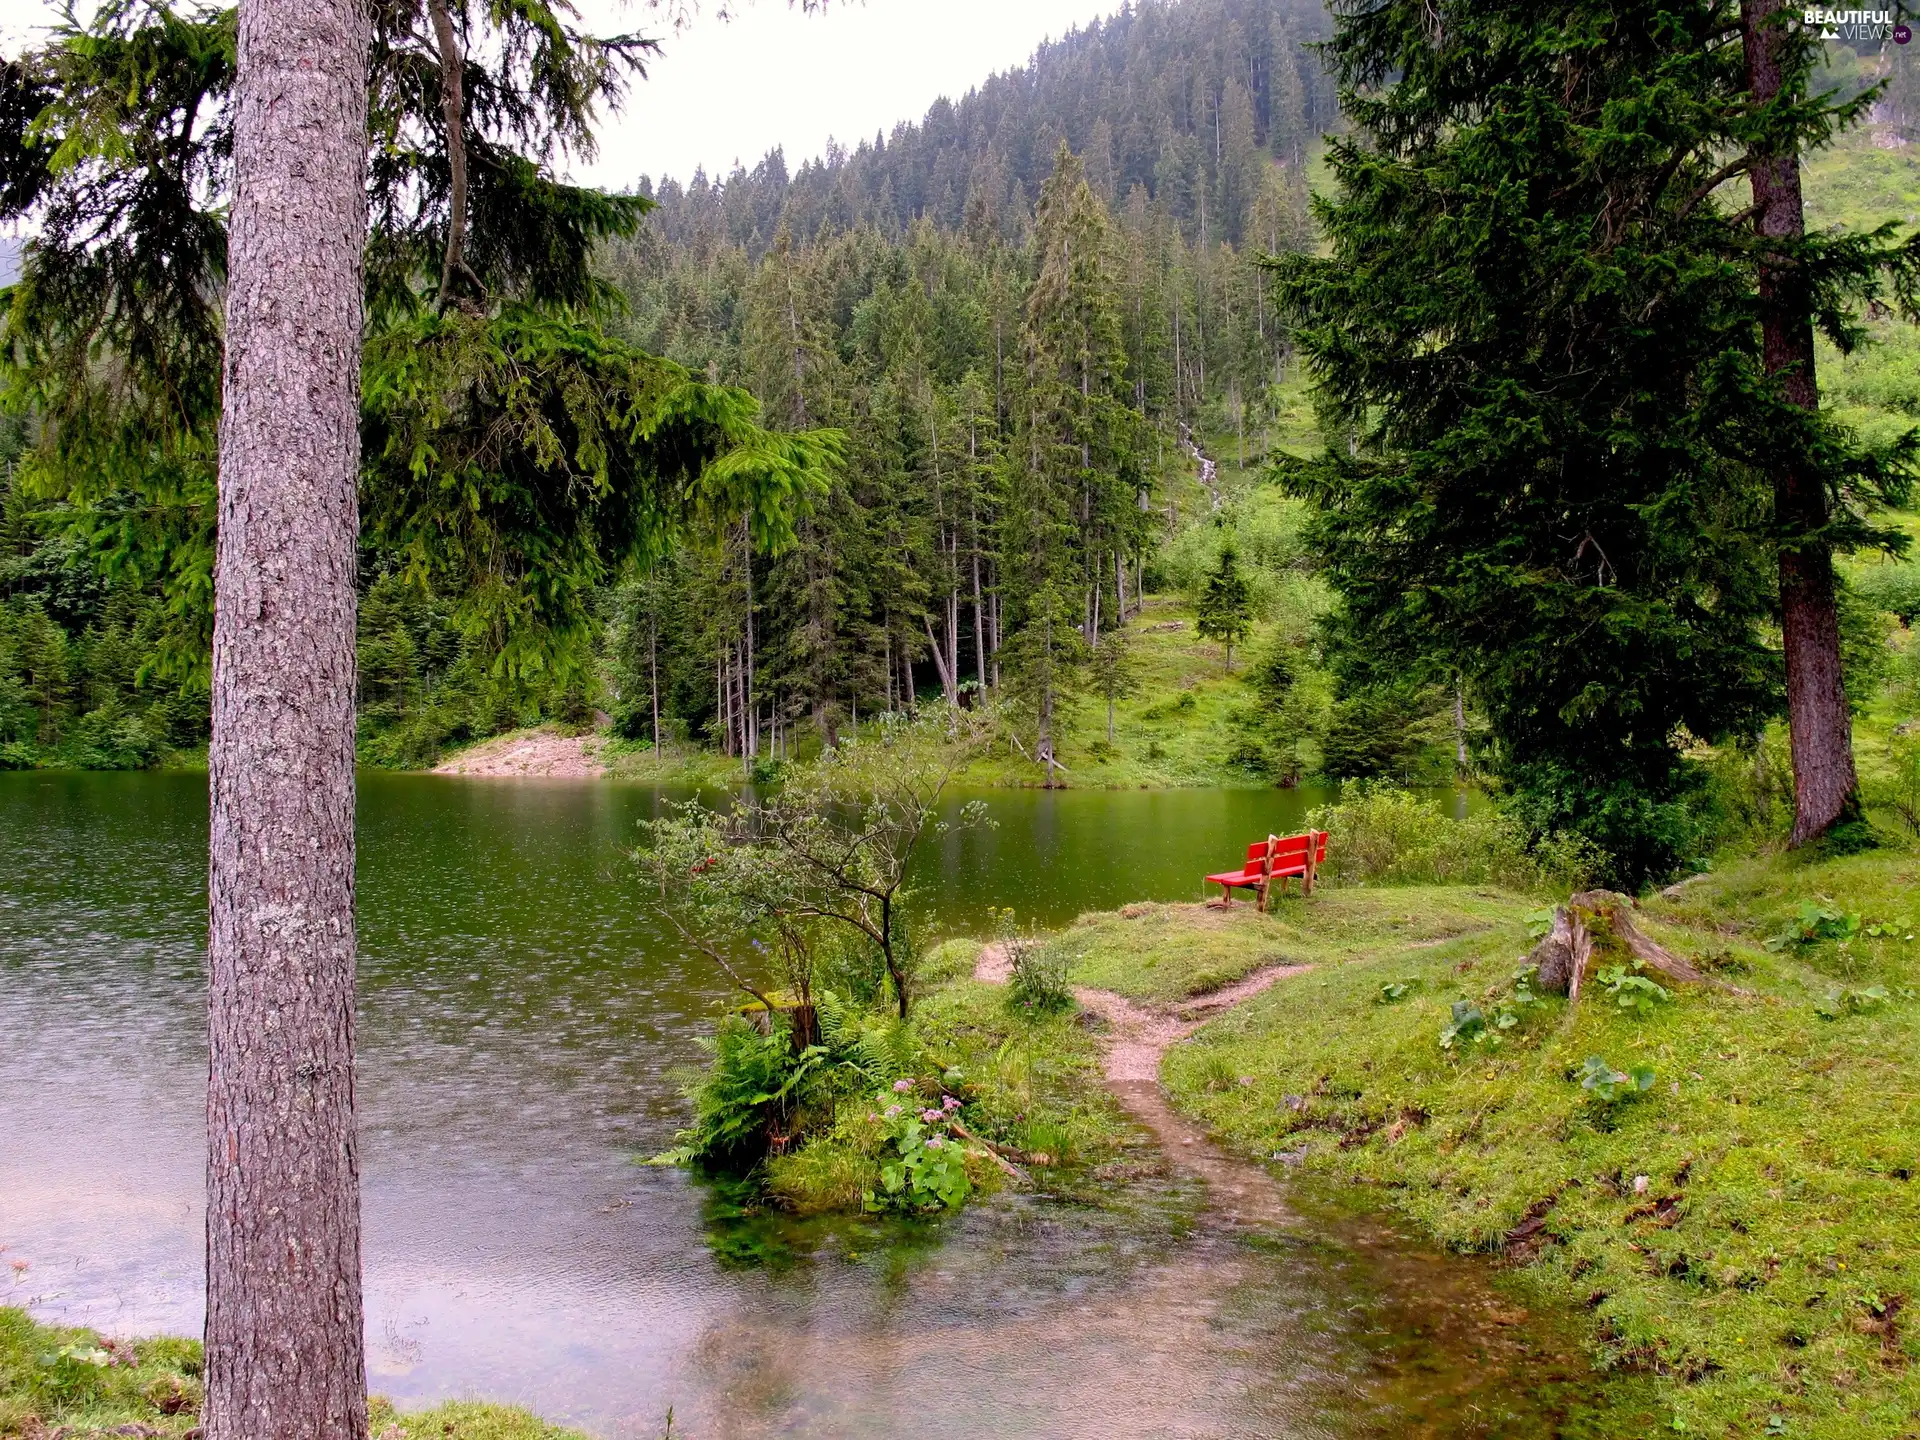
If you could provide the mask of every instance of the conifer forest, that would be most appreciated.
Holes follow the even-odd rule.
[[[0,1440],[1111,1439],[1138,1436],[1913,1440],[1920,1403],[1920,1106],[1920,78],[1919,11],[1734,0],[154,0],[47,5],[0,37]]]

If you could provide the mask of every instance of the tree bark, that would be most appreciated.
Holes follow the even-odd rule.
[[[354,685],[359,387],[365,222],[367,11],[354,0],[243,0],[240,16],[219,485],[210,770],[208,1165],[205,1435],[211,1440],[361,1440],[367,1433],[354,1094]]]
[[[448,230],[438,300],[442,313],[457,299],[457,286],[469,285],[478,299],[483,288],[463,257],[468,219],[468,181],[464,126],[464,88],[463,57],[445,0],[429,0],[428,9],[440,61],[442,110],[450,178]]]
[[[1842,674],[1835,580],[1829,544],[1818,536],[1830,519],[1824,479],[1791,451],[1774,474],[1775,518],[1780,542],[1779,580],[1795,802],[1790,845],[1799,846],[1819,838],[1839,823],[1860,816],[1858,786],[1851,746],[1851,720]],[[1764,367],[1791,403],[1811,412],[1819,409],[1813,331],[1806,288],[1791,262],[1777,253],[1763,258],[1758,277]],[[1790,245],[1805,233],[1797,148],[1772,153],[1756,153],[1750,173],[1757,231],[1764,241]],[[1787,49],[1795,41],[1786,28],[1786,0],[1742,0],[1742,34],[1749,87],[1757,105],[1773,101],[1782,90]]]
[[[935,635],[929,618],[923,616],[923,625],[929,641],[932,657],[942,686],[943,698],[949,706],[957,705],[957,692],[954,675],[949,668],[946,648],[940,638]]]
[[[1454,721],[1456,744],[1456,780],[1465,780],[1469,769],[1469,758],[1466,735],[1466,719],[1464,705],[1463,683],[1457,674],[1454,684]]]
[[[1044,647],[1044,677],[1038,700],[1038,717],[1035,756],[1046,769],[1045,788],[1051,789],[1056,787],[1055,773],[1056,763],[1052,733],[1054,702],[1052,659],[1052,620],[1050,616],[1045,622]]]

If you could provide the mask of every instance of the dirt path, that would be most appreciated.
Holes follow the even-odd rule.
[[[1556,1330],[1538,1334],[1528,1312],[1488,1285],[1486,1270],[1409,1239],[1384,1217],[1302,1211],[1289,1201],[1283,1185],[1260,1163],[1228,1153],[1212,1142],[1205,1130],[1175,1109],[1157,1078],[1166,1051],[1208,1022],[1280,981],[1312,970],[1308,964],[1259,969],[1239,982],[1175,1007],[1154,1007],[1108,991],[1075,988],[1081,1005],[1105,1019],[1109,1026],[1104,1067],[1109,1087],[1131,1116],[1155,1135],[1172,1169],[1199,1180],[1205,1189],[1205,1215],[1232,1231],[1289,1232],[1294,1236],[1331,1242],[1357,1262],[1376,1288],[1376,1333],[1421,1337],[1410,1366],[1423,1407],[1444,1395],[1478,1413],[1473,1394],[1491,1381],[1494,1394],[1512,1383],[1510,1377],[1540,1374],[1545,1364],[1561,1367],[1553,1379],[1585,1372],[1572,1343]],[[1011,966],[1003,945],[986,946],[976,964],[975,979],[1005,984]],[[1455,1432],[1423,1428],[1405,1430],[1408,1436]]]
[[[1156,1135],[1173,1166],[1203,1181],[1211,1208],[1230,1222],[1262,1226],[1292,1226],[1300,1222],[1270,1175],[1261,1166],[1224,1152],[1169,1103],[1158,1081],[1159,1066],[1167,1050],[1194,1033],[1203,1024],[1281,981],[1311,971],[1311,965],[1277,965],[1256,971],[1237,982],[1174,1007],[1152,1006],[1106,990],[1076,988],[1073,993],[1083,1007],[1108,1022],[1103,1068],[1109,1087],[1132,1116]],[[1003,985],[1010,975],[1011,957],[1002,943],[986,945],[975,965],[976,980]]]
[[[607,772],[596,754],[601,740],[597,735],[564,735],[547,729],[501,736],[478,744],[434,768],[432,773],[477,776],[510,776],[572,778],[598,778]]]

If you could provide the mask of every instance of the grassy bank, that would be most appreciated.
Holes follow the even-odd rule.
[[[1485,887],[1337,889],[1282,904],[1272,919],[1149,906],[1084,921],[1066,934],[1078,979],[1161,999],[1188,993],[1272,957],[1314,961],[1314,972],[1288,980],[1210,1025],[1170,1054],[1163,1076],[1177,1101],[1240,1151],[1352,1182],[1455,1248],[1504,1253],[1524,1284],[1589,1312],[1591,1344],[1604,1365],[1654,1378],[1661,1429],[1713,1435],[1911,1436],[1920,1404],[1920,1252],[1920,1104],[1913,1087],[1920,1004],[1920,854],[1895,848],[1841,859],[1761,858],[1737,864],[1644,906],[1642,927],[1724,983],[1658,995],[1636,985],[1595,983],[1576,1007],[1516,983],[1538,902]],[[1648,1433],[1642,1409],[1617,1417],[1620,1435]]]
[[[154,1440],[199,1433],[203,1386],[200,1342],[183,1338],[107,1339],[90,1330],[39,1324],[19,1308],[0,1308],[0,1436],[39,1440],[57,1434],[79,1440],[87,1436],[134,1435]],[[373,1397],[370,1433],[386,1440],[584,1440],[578,1433],[550,1426],[522,1409],[461,1401],[403,1415],[381,1397]]]
[[[1067,702],[1057,729],[1057,753],[1068,788],[1271,787],[1274,777],[1247,764],[1246,724],[1262,700],[1245,682],[1250,658],[1259,653],[1282,622],[1263,619],[1236,649],[1231,673],[1221,645],[1198,637],[1192,607],[1176,596],[1154,596],[1127,628],[1138,686],[1116,703],[1112,741],[1107,738],[1105,700],[1085,692]],[[595,752],[613,778],[689,787],[730,786],[746,778],[742,762],[685,742],[655,751],[649,742],[606,739]],[[1031,760],[1032,735],[1018,729],[1019,744],[1003,736],[964,773],[963,784],[1020,788],[1042,784],[1045,772]],[[457,764],[463,751],[450,751],[441,763]],[[810,737],[805,754],[818,749]]]
[[[785,1031],[766,1037],[738,1018],[725,1021],[713,1044],[713,1058],[689,1085],[696,1118],[669,1158],[750,1182],[742,1193],[795,1216],[884,1210],[920,1214],[958,1207],[1009,1182],[1008,1162],[1021,1167],[1021,1183],[1064,1194],[1083,1189],[1095,1169],[1119,1154],[1129,1131],[1101,1080],[1098,1044],[1071,1007],[1024,1009],[1008,986],[981,983],[972,977],[980,942],[956,939],[939,946],[924,962],[911,1018],[821,997],[818,1045],[796,1056]]]
[[[1147,1001],[1174,1002],[1212,991],[1271,965],[1336,964],[1366,952],[1435,945],[1456,936],[1484,933],[1510,916],[1517,901],[1496,891],[1477,892],[1457,887],[1426,886],[1377,891],[1358,888],[1320,891],[1309,904],[1275,901],[1272,914],[1262,915],[1244,898],[1227,910],[1208,905],[1138,904],[1116,912],[1086,915],[1047,944],[1067,964],[1074,982]]]

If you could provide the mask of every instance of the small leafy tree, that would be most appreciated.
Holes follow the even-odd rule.
[[[1198,629],[1203,638],[1221,640],[1225,649],[1225,668],[1230,674],[1233,645],[1246,635],[1251,626],[1252,601],[1250,588],[1238,568],[1236,549],[1229,543],[1222,548],[1218,565],[1209,577],[1198,608]]]
[[[741,972],[747,952],[757,949],[779,972],[794,996],[803,1028],[809,1024],[814,960],[824,934],[845,931],[877,950],[904,1019],[912,998],[911,946],[904,915],[908,868],[926,838],[987,824],[982,804],[970,801],[952,820],[938,818],[945,789],[985,736],[985,726],[967,712],[951,711],[916,721],[884,720],[870,736],[845,742],[795,773],[783,789],[768,799],[745,799],[724,814],[692,800],[647,825],[647,842],[634,854],[655,893],[649,903],[689,944],[715,962],[741,988],[772,1010],[772,1001]]]

